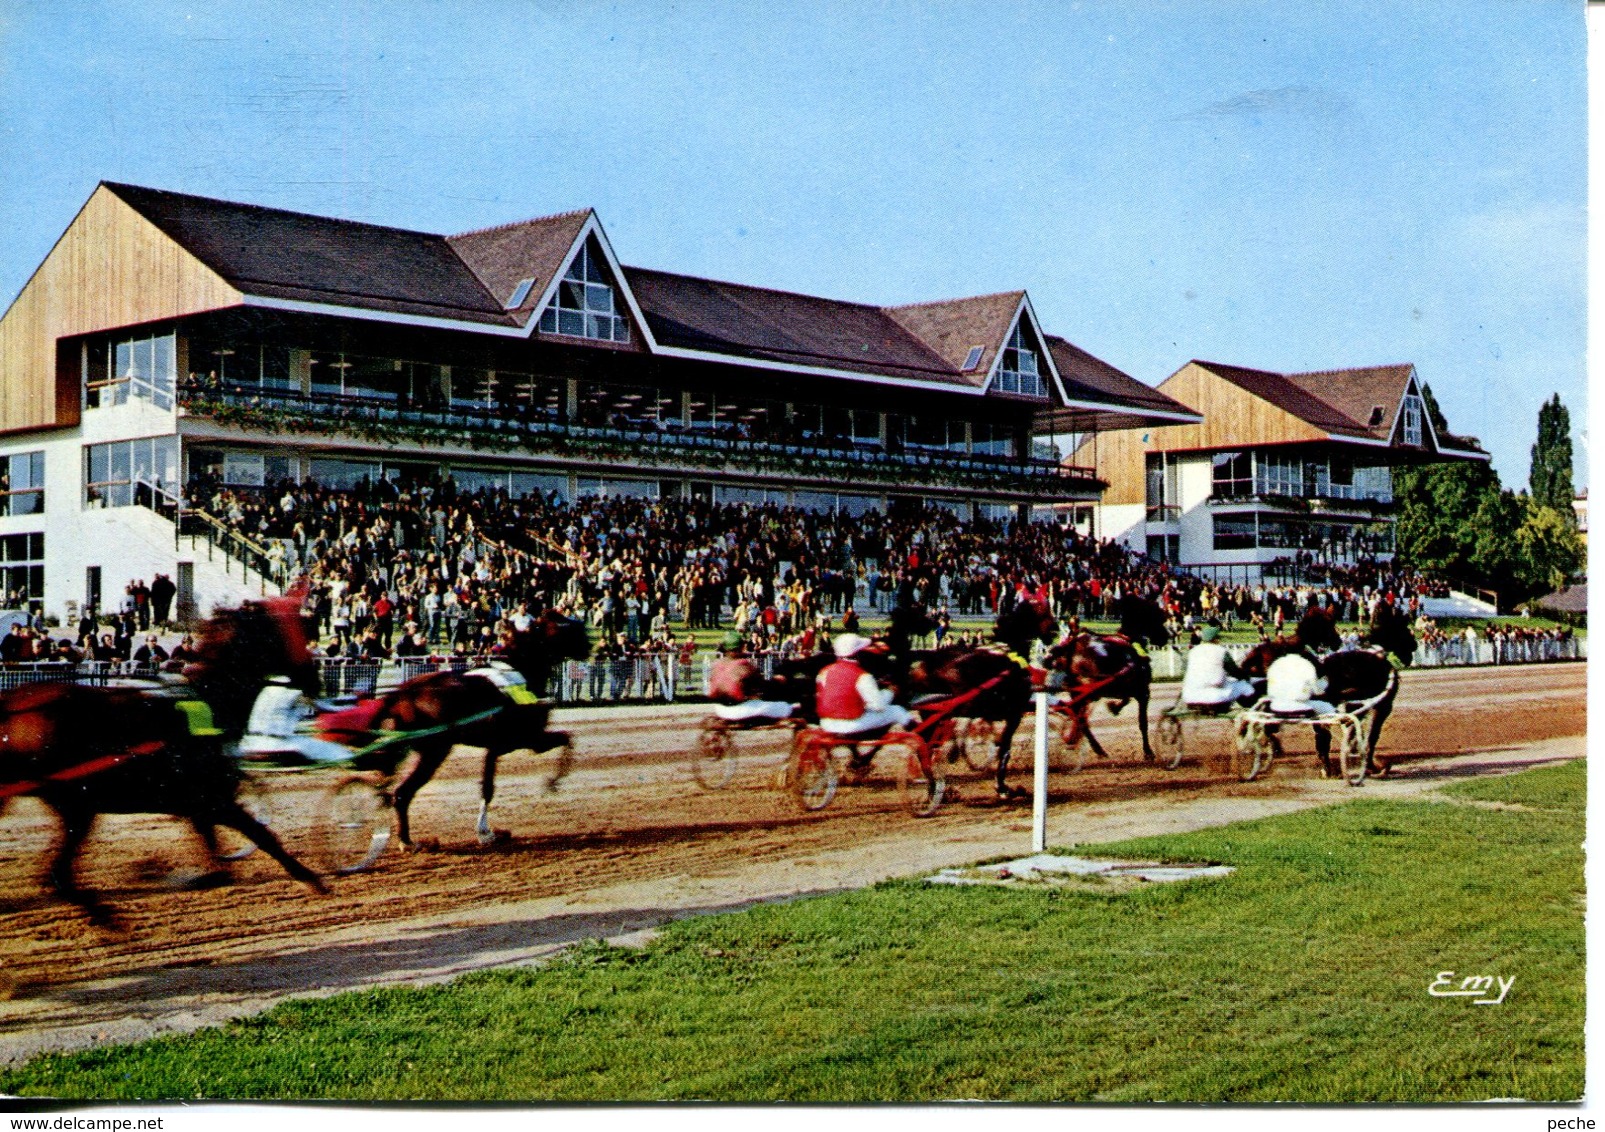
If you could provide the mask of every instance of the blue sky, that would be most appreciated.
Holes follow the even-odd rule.
[[[1573,0],[1416,3],[1159,2],[926,4],[474,3],[5,3],[0,14],[0,303],[12,298],[100,178],[448,233],[586,205],[595,206],[624,262],[864,301],[897,303],[1026,287],[1045,326],[1153,385],[1193,357],[1285,371],[1413,360],[1458,431],[1481,436],[1507,484],[1525,485],[1539,404],[1556,391],[1570,407],[1582,469],[1584,402],[1585,73],[1583,6]]]

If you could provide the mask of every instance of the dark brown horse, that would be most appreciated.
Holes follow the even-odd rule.
[[[1262,681],[1271,663],[1283,655],[1300,654],[1310,659],[1327,682],[1324,698],[1334,706],[1380,698],[1371,712],[1366,755],[1370,771],[1385,775],[1388,766],[1374,755],[1384,725],[1391,714],[1399,686],[1398,674],[1386,653],[1391,652],[1408,665],[1416,645],[1406,620],[1388,605],[1376,619],[1367,638],[1370,648],[1344,650],[1335,624],[1336,610],[1312,606],[1303,614],[1293,638],[1281,638],[1259,644],[1242,660],[1241,668],[1246,678]],[[1316,748],[1324,776],[1331,776],[1330,734],[1326,726],[1314,728]]]
[[[1142,646],[1162,646],[1170,640],[1163,613],[1156,604],[1128,593],[1121,599],[1121,634],[1100,635],[1085,631],[1073,620],[1064,640],[1048,653],[1048,669],[1063,676],[1067,693],[1083,700],[1105,700],[1113,713],[1117,713],[1129,702],[1135,700],[1144,761],[1155,760],[1149,737],[1148,712],[1152,681],[1152,665]],[[1076,717],[1080,731],[1097,756],[1108,757],[1087,721],[1090,703]]]
[[[411,802],[457,745],[482,749],[481,806],[476,831],[482,844],[493,840],[488,814],[493,795],[497,762],[504,753],[526,749],[538,754],[563,747],[566,755],[548,785],[554,787],[567,768],[568,733],[549,730],[551,704],[534,698],[545,691],[554,667],[563,660],[588,658],[590,647],[584,624],[547,610],[527,633],[517,634],[515,647],[504,659],[526,679],[522,695],[506,691],[487,675],[447,670],[414,678],[382,697],[366,723],[371,732],[414,732],[414,737],[379,748],[358,764],[393,775],[408,751],[416,752],[419,759],[393,793],[399,840],[406,849],[412,847],[408,814]]]
[[[1005,782],[1014,735],[1031,702],[1033,683],[1028,660],[1033,641],[1051,642],[1058,636],[1058,624],[1045,604],[1024,600],[1000,618],[994,630],[997,647],[972,649],[956,646],[911,655],[906,681],[906,695],[915,698],[934,695],[955,696],[984,688],[958,712],[963,716],[1003,724],[996,743],[996,793],[1001,799],[1015,796]]]
[[[36,796],[55,812],[64,832],[47,877],[58,895],[81,906],[96,923],[112,924],[111,911],[77,883],[74,864],[100,813],[168,813],[191,823],[219,870],[225,867],[217,853],[216,826],[235,829],[273,857],[293,877],[321,891],[319,878],[287,853],[275,835],[237,802],[242,771],[223,745],[240,737],[254,697],[270,676],[287,676],[305,691],[317,691],[317,671],[306,646],[293,599],[274,599],[219,613],[203,630],[198,660],[187,669],[188,688],[101,688],[67,684],[34,684],[0,694],[0,810],[11,796]]]

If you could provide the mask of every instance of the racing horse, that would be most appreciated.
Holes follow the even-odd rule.
[[[224,876],[215,833],[219,825],[238,831],[278,862],[294,878],[322,892],[318,877],[288,853],[275,835],[245,810],[236,797],[243,775],[224,745],[241,737],[254,697],[271,676],[284,676],[308,694],[318,691],[318,671],[308,650],[295,598],[276,598],[218,612],[202,629],[197,659],[185,669],[189,687],[113,688],[51,683],[26,685],[0,695],[0,811],[13,796],[35,796],[56,813],[63,834],[47,876],[57,895],[79,906],[97,925],[114,926],[112,911],[78,883],[74,864],[100,813],[168,813],[191,823],[215,865],[207,879]]]
[[[1247,679],[1263,680],[1271,663],[1283,655],[1296,654],[1307,656],[1316,666],[1318,674],[1327,680],[1326,698],[1336,704],[1380,698],[1372,710],[1366,745],[1367,768],[1379,775],[1386,775],[1389,766],[1374,755],[1383,728],[1395,704],[1399,683],[1398,673],[1388,658],[1389,653],[1408,666],[1417,645],[1406,618],[1390,605],[1384,605],[1373,622],[1366,639],[1369,648],[1344,649],[1335,625],[1336,609],[1311,606],[1303,615],[1293,637],[1259,643],[1243,660],[1241,667]],[[1314,728],[1316,748],[1324,776],[1331,777],[1330,733],[1324,726]]]
[[[325,717],[326,730],[345,739],[356,729],[384,740],[388,731],[397,733],[395,741],[379,745],[354,763],[359,769],[378,769],[391,779],[409,750],[419,759],[392,793],[400,845],[412,849],[408,809],[414,797],[432,778],[453,748],[460,745],[482,749],[481,806],[475,830],[482,845],[494,839],[488,818],[499,757],[511,751],[528,749],[536,754],[563,747],[565,754],[549,784],[553,788],[567,770],[569,734],[549,729],[551,704],[535,697],[546,688],[555,666],[565,660],[585,660],[591,651],[584,624],[547,609],[528,631],[515,634],[513,647],[504,658],[528,683],[503,688],[491,668],[466,672],[447,670],[419,676],[353,711]]]
[[[1033,641],[1052,642],[1060,629],[1045,602],[1022,601],[1000,617],[994,629],[995,646],[973,649],[956,646],[911,654],[906,677],[906,693],[912,697],[962,695],[980,689],[979,694],[963,707],[962,716],[1003,724],[996,743],[996,793],[1001,800],[1017,795],[1005,784],[1014,735],[1031,701],[1033,682],[1028,659]]]
[[[1162,646],[1170,639],[1163,612],[1153,603],[1127,593],[1120,602],[1121,634],[1099,635],[1084,630],[1073,620],[1064,640],[1050,650],[1047,661],[1050,671],[1061,674],[1071,698],[1095,696],[1106,700],[1112,712],[1118,713],[1128,701],[1135,701],[1144,761],[1155,761],[1148,729],[1148,710],[1152,681],[1151,663],[1143,646]],[[1078,728],[1098,758],[1108,758],[1082,712],[1078,717]]]

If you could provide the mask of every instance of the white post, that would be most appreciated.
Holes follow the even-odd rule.
[[[1046,850],[1046,830],[1048,787],[1048,692],[1038,692],[1034,694],[1035,704],[1033,823],[1033,852],[1040,853]]]

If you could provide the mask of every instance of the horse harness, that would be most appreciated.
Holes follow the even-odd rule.
[[[167,746],[166,740],[156,739],[141,743],[118,753],[105,755],[69,766],[38,779],[0,785],[0,800],[30,793],[51,783],[69,782],[111,769],[138,757],[159,752]],[[210,706],[201,700],[191,698],[174,701],[174,706],[185,721],[187,734],[194,737],[216,737],[223,733],[214,723]]]

